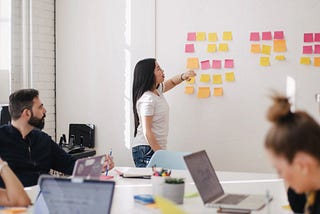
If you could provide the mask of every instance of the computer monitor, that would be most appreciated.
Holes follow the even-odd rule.
[[[69,144],[71,140],[73,144],[74,145],[78,145],[79,147],[82,143],[82,146],[90,148],[94,148],[95,144],[95,128],[94,124],[69,124]]]
[[[9,112],[8,105],[1,105],[0,108],[0,125],[9,124],[10,124],[11,120],[11,117]]]

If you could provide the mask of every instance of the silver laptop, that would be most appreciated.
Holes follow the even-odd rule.
[[[205,150],[188,155],[184,156],[184,159],[192,177],[203,201],[206,206],[211,207],[230,209],[245,210],[257,210],[263,207],[267,203],[271,200],[271,197],[267,197],[263,195],[236,194],[226,194],[223,189],[220,183],[213,167]]]
[[[72,175],[74,177],[83,177],[88,179],[93,178],[99,178],[101,174],[102,167],[104,163],[105,159],[105,155],[99,155],[101,156],[90,157],[86,158],[78,159],[75,164]]]
[[[99,214],[109,214],[111,208],[115,184],[115,181],[88,180],[79,177],[69,178],[56,177],[44,175],[39,178],[39,185],[40,191],[35,203],[33,213],[38,214],[45,214],[49,213],[52,214],[56,213],[81,214],[86,214],[90,213]]]

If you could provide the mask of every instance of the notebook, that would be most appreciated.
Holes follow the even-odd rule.
[[[86,214],[90,213],[99,214],[110,214],[115,184],[115,181],[89,180],[80,177],[68,178],[56,177],[45,175],[39,177],[39,185],[40,191],[36,200],[33,213],[37,214],[58,213],[69,213]]]
[[[72,175],[74,177],[84,177],[88,179],[91,178],[99,178],[101,174],[102,169],[105,159],[105,155],[101,155],[99,156],[92,157],[86,158],[78,159],[75,164]]]
[[[220,183],[213,167],[205,150],[188,155],[184,156],[184,159],[196,186],[203,201],[206,206],[211,207],[239,210],[257,210],[261,208],[269,202],[273,198],[270,196],[259,195],[239,194],[226,194],[223,189]]]

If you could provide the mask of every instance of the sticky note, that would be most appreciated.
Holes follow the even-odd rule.
[[[201,69],[204,70],[211,68],[210,67],[210,61],[208,60],[203,60],[205,61],[201,61]]]
[[[208,41],[211,42],[216,42],[218,39],[217,33],[213,32],[215,33],[208,33]]]
[[[185,52],[188,53],[193,53],[194,51],[194,44],[185,44]]]
[[[213,60],[212,64],[212,68],[217,69],[221,69],[221,60]]]
[[[208,98],[210,95],[210,87],[199,87],[198,89],[198,93],[197,97],[200,98]]]
[[[206,33],[204,32],[197,32],[196,35],[196,40],[199,41],[205,41],[206,39]]]
[[[210,75],[208,74],[201,74],[200,78],[200,82],[210,82]]]
[[[260,36],[259,32],[251,32],[250,35],[250,41],[260,41]]]
[[[274,39],[276,40],[280,40],[278,39],[283,40],[284,38],[284,32],[282,31],[275,31],[274,34]]]
[[[320,65],[320,57],[314,57],[314,66],[319,67]]]
[[[320,54],[320,45],[314,45],[314,53],[316,54]]]
[[[198,58],[188,58],[187,61],[187,68],[190,69],[198,69],[199,67],[199,62]]]
[[[195,82],[195,77],[190,77],[190,79],[185,82],[188,84],[194,84]]]
[[[167,199],[160,196],[156,196],[155,199],[156,203],[158,206],[161,212],[160,213],[166,214],[170,213],[181,214],[186,214],[186,212],[181,208],[173,202],[172,201]]]
[[[232,59],[225,59],[224,69],[225,68],[233,68],[234,66],[234,60]]]
[[[261,52],[260,45],[261,44],[251,44],[251,53],[260,53]]]
[[[269,57],[260,57],[260,65],[263,66],[270,66],[270,61]]]
[[[271,53],[271,46],[269,45],[262,45],[262,51],[260,51],[264,54],[270,55]]]
[[[231,41],[232,39],[232,32],[228,31],[224,31],[226,32],[223,32],[223,40],[226,41]]]
[[[187,40],[190,41],[196,41],[196,32],[189,32],[187,35]]]
[[[228,50],[228,43],[220,43],[219,46],[218,50],[221,52],[227,52]]]
[[[194,87],[192,86],[186,86],[185,89],[185,94],[193,94],[194,92]]]
[[[313,33],[304,33],[304,42],[313,42],[314,41],[313,38]]]
[[[227,82],[231,82],[235,81],[235,79],[234,72],[226,72],[225,75],[225,81]]]
[[[315,33],[314,36],[314,42],[320,42],[320,33]]]
[[[272,40],[272,34],[269,30],[268,32],[262,32],[262,40]]]
[[[277,55],[276,54],[275,59],[281,61],[285,60],[285,56],[283,55]]]
[[[213,75],[213,84],[222,84],[222,75],[220,74],[217,74]]]
[[[301,57],[300,60],[300,64],[308,65],[312,64],[311,63],[310,57]]]
[[[313,48],[310,44],[310,46],[303,46],[303,54],[312,54],[313,52]]]
[[[223,96],[223,88],[214,88],[214,96]]]
[[[216,52],[217,50],[216,44],[208,44],[207,47],[207,52],[212,53],[212,52]]]
[[[286,41],[284,40],[274,40],[273,43],[274,52],[286,52]]]

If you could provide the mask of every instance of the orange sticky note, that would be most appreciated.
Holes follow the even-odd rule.
[[[199,67],[199,62],[198,58],[188,58],[187,61],[187,68],[190,69],[198,69]]]
[[[200,78],[200,82],[210,82],[210,75],[208,74],[201,74]]]
[[[213,75],[213,84],[222,84],[222,75],[220,74],[217,74]]]
[[[225,81],[228,82],[234,82],[235,80],[234,72],[226,72],[225,75]]]
[[[196,40],[199,41],[205,41],[206,39],[206,33],[204,32],[197,32],[196,35]]]
[[[211,42],[216,42],[218,40],[217,33],[213,32],[215,33],[208,33],[208,41]]]
[[[223,88],[214,88],[214,96],[223,96]]]
[[[192,86],[186,86],[185,89],[185,94],[193,94],[194,92],[194,87]]]
[[[208,44],[207,48],[207,52],[212,53],[212,52],[216,52],[217,48],[216,49],[216,44]]]
[[[227,52],[228,50],[228,43],[220,43],[219,46],[218,50],[221,52]]]
[[[224,41],[228,41],[232,40],[232,32],[226,31],[227,32],[223,32],[223,39]]]
[[[284,40],[274,40],[273,42],[274,52],[285,52],[287,50],[286,47],[286,41]]]
[[[314,57],[314,66],[319,67],[320,65],[320,57]]]
[[[311,63],[310,57],[301,57],[300,60],[300,64],[308,65],[312,64]]]
[[[195,77],[190,77],[190,79],[186,81],[188,84],[194,84],[195,82]]]
[[[270,55],[271,53],[271,46],[267,45],[262,45],[262,51],[260,51],[264,54]]]
[[[260,53],[261,51],[260,44],[251,44],[251,53]]]
[[[260,57],[260,65],[263,66],[270,66],[270,61],[269,57]]]
[[[197,97],[200,98],[208,98],[210,95],[210,87],[199,87],[198,89],[198,93]]]

